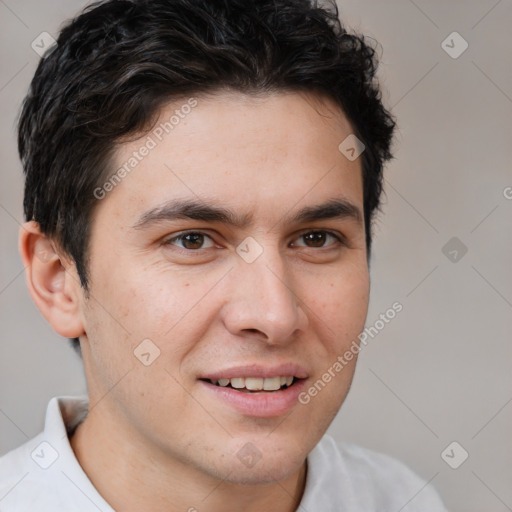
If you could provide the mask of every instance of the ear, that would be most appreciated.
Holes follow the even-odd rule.
[[[81,297],[83,293],[74,264],[57,250],[55,244],[40,231],[39,224],[34,221],[23,223],[19,237],[19,249],[26,271],[26,279],[30,295],[43,315],[57,333],[68,338],[77,338],[85,333],[83,322],[79,306]]]

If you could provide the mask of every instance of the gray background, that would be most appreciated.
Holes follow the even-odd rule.
[[[411,1],[352,0],[339,2],[343,19],[351,26],[378,40],[383,45],[380,73],[386,102],[400,121],[395,160],[388,166],[383,213],[375,226],[375,249],[372,264],[372,293],[369,326],[397,300],[405,307],[362,351],[352,391],[329,432],[339,440],[354,442],[400,458],[439,489],[451,511],[512,511],[512,384],[512,347],[510,336],[512,329],[512,199],[511,161],[512,73],[511,0]],[[66,342],[53,333],[29,298],[17,249],[18,228],[22,218],[22,175],[15,148],[15,122],[20,104],[39,59],[30,44],[43,30],[55,36],[62,21],[77,12],[86,2],[66,0],[0,0],[0,141],[2,171],[0,189],[1,264],[0,277],[0,454],[12,449],[42,430],[46,405],[51,396],[86,392],[82,364]],[[440,454],[454,440],[469,453],[469,457],[457,470],[447,466]],[[455,30],[470,44],[467,50],[454,60],[440,44]],[[442,249],[451,238],[456,236],[468,251],[449,254],[454,248]],[[461,460],[459,447],[449,453],[452,464]],[[460,41],[448,38],[452,53],[461,48]]]

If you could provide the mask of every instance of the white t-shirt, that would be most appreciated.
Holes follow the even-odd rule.
[[[0,512],[113,512],[112,508],[102,497],[89,480],[76,458],[69,442],[68,433],[72,432],[87,414],[88,397],[53,397],[48,404],[44,431],[21,446],[0,458]],[[401,463],[385,455],[375,453],[357,446],[338,442],[326,434],[307,457],[308,469],[305,491],[298,512],[447,512],[435,490]]]

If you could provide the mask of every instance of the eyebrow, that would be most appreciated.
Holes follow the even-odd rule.
[[[192,199],[182,200],[178,199],[169,201],[142,214],[131,228],[138,229],[144,229],[161,222],[179,220],[194,220],[221,223],[242,229],[248,227],[253,221],[253,214],[239,214],[214,203]],[[286,224],[298,224],[330,219],[349,219],[362,223],[362,213],[358,207],[346,199],[337,198],[328,200],[322,204],[304,207],[294,214],[286,216],[282,222]]]

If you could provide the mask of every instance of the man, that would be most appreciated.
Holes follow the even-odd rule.
[[[83,357],[89,398],[56,397],[49,403],[44,433],[0,459],[1,511],[261,511],[444,511],[435,491],[397,461],[355,446],[337,443],[325,433],[349,392],[357,357],[340,359],[355,343],[364,326],[368,306],[371,221],[379,205],[383,163],[389,159],[394,122],[381,103],[376,82],[374,52],[362,37],[348,34],[339,21],[336,6],[321,8],[305,0],[243,2],[239,0],[113,0],[94,5],[64,27],[55,46],[40,63],[23,107],[19,125],[19,148],[26,175],[25,224],[20,233],[20,251],[27,270],[27,283],[34,301],[57,334],[72,339]]]

